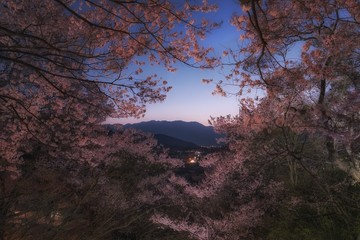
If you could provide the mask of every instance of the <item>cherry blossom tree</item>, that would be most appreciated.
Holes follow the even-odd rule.
[[[328,140],[328,162],[336,161],[339,167],[351,172],[352,177],[357,181],[357,161],[356,152],[353,146],[359,136],[356,129],[359,107],[357,100],[359,94],[357,81],[359,77],[359,4],[355,1],[290,1],[285,4],[279,1],[242,1],[241,6],[243,11],[242,15],[233,17],[232,23],[242,31],[241,39],[245,42],[245,47],[239,50],[240,54],[232,51],[231,55],[235,61],[233,72],[228,76],[240,86],[239,95],[245,90],[262,89],[263,95],[253,98],[243,98],[241,102],[243,115],[247,115],[249,127],[257,131],[271,126],[278,127],[289,127],[296,131],[321,131]],[[341,157],[336,156],[336,152],[344,146],[352,163],[346,168],[342,164],[346,165]]]
[[[159,229],[149,219],[154,212],[163,210],[164,206],[171,204],[166,193],[166,179],[172,175],[172,169],[182,163],[178,160],[170,158],[157,147],[156,142],[146,134],[131,130],[111,129],[110,134],[108,127],[98,125],[97,129],[84,133],[86,139],[78,149],[70,148],[55,153],[53,149],[42,146],[35,148],[31,154],[23,155],[23,162],[17,166],[21,175],[15,179],[7,178],[2,183],[0,203],[1,207],[1,239],[8,239],[18,238],[27,239],[41,238],[62,239],[112,239],[121,239],[127,235],[135,235],[140,239],[149,239],[145,237],[170,239],[170,236],[181,236],[181,234],[164,229]]]
[[[120,117],[144,115],[146,104],[164,100],[166,93],[171,89],[165,80],[142,69],[156,65],[174,71],[176,61],[193,67],[206,68],[216,65],[216,59],[211,56],[211,49],[201,47],[199,41],[204,38],[206,32],[217,26],[198,17],[198,13],[213,11],[216,7],[204,1],[200,3],[188,1],[173,3],[169,1],[69,1],[57,0],[45,2],[41,1],[24,2],[11,0],[0,3],[0,79],[1,123],[4,130],[0,133],[1,169],[14,172],[14,165],[22,154],[30,151],[28,141],[37,141],[57,149],[70,147],[85,141],[82,137],[82,132],[104,121],[107,116]]]
[[[235,67],[230,77],[240,85],[240,95],[245,88],[252,89],[261,88],[264,93],[262,97],[241,99],[242,109],[240,124],[244,127],[240,131],[248,130],[257,132],[270,127],[282,129],[289,128],[293,131],[300,133],[308,132],[322,134],[326,142],[323,149],[327,149],[327,159],[323,160],[337,166],[350,174],[354,181],[358,181],[357,173],[358,163],[356,145],[359,135],[357,127],[359,107],[357,100],[359,93],[357,82],[359,78],[359,16],[358,12],[360,5],[355,1],[291,1],[284,4],[279,1],[242,1],[243,15],[233,17],[232,23],[239,29],[243,31],[241,38],[247,43],[245,48],[239,51],[243,54],[238,56],[231,52],[235,61]],[[299,158],[300,152],[287,146],[286,151],[295,158]],[[288,134],[284,134],[284,138],[288,138]],[[341,149],[346,150],[340,155]]]
[[[228,182],[235,190],[236,194],[229,211],[225,211],[221,218],[217,219],[204,211],[201,219],[209,220],[197,222],[211,228],[214,234],[209,239],[267,238],[272,239],[323,239],[327,238],[352,239],[359,235],[357,218],[359,169],[358,147],[359,141],[359,90],[358,83],[360,74],[359,35],[359,21],[360,5],[358,1],[352,0],[306,1],[248,0],[238,2],[242,12],[233,15],[231,22],[240,32],[240,49],[229,49],[224,52],[226,69],[233,67],[230,73],[217,85],[215,92],[223,95],[227,95],[225,85],[229,83],[239,87],[237,94],[240,100],[240,115],[235,117],[222,117],[215,120],[215,126],[221,131],[226,133],[229,147],[233,154],[225,158],[221,156],[206,162],[209,166],[213,166],[214,172],[206,171],[208,177],[200,188],[192,188],[188,192],[203,198],[217,198]],[[241,185],[231,178],[238,175]],[[174,226],[173,222],[167,220],[169,226]],[[202,234],[198,239],[207,239]],[[292,229],[285,233],[284,229]]]
[[[29,94],[35,91],[39,95],[49,93],[42,97],[43,102],[53,92],[91,104],[96,106],[96,102],[92,102],[84,97],[89,93],[103,95],[111,101],[120,116],[135,115],[141,115],[143,110],[143,104],[164,99],[164,94],[170,89],[166,86],[166,81],[161,81],[155,76],[148,76],[141,80],[142,66],[148,61],[154,64],[161,64],[171,71],[175,70],[173,64],[177,61],[196,67],[209,67],[215,59],[208,57],[207,62],[203,61],[211,49],[201,48],[198,43],[199,38],[203,38],[207,30],[212,27],[207,21],[197,22],[192,17],[192,13],[216,10],[215,6],[207,4],[206,0],[201,5],[188,2],[179,3],[175,5],[165,1],[138,2],[116,1],[66,1],[57,0],[44,3],[40,1],[35,1],[30,4],[20,1],[6,1],[1,5],[2,75],[2,86],[8,91],[16,91],[15,86],[22,89],[21,94]],[[10,98],[13,92],[3,92],[2,97],[3,101],[14,101],[20,104],[22,99]],[[75,81],[77,88],[72,85]],[[80,92],[85,95],[76,94]]]
[[[110,135],[108,129],[98,125],[108,116],[143,116],[146,104],[164,100],[166,93],[170,90],[166,80],[143,70],[156,65],[175,72],[174,64],[180,62],[191,67],[205,68],[212,67],[218,62],[211,55],[212,49],[203,48],[199,43],[206,33],[217,25],[199,17],[199,13],[213,11],[216,7],[205,2],[185,1],[176,3],[169,1],[70,1],[56,0],[44,2],[5,1],[0,4],[0,79],[1,123],[3,130],[0,135],[0,171],[1,189],[0,239],[14,238],[91,239],[108,239],[111,234],[121,235],[139,229],[157,229],[148,219],[155,206],[163,206],[165,195],[175,193],[174,186],[164,180],[175,176],[168,168],[179,163],[153,151],[155,142],[151,137],[134,132],[117,129]],[[144,163],[143,172],[125,168],[126,163],[129,167]],[[159,164],[155,175],[146,167]],[[127,173],[135,179],[124,178]]]
[[[219,126],[228,133],[230,145],[240,154],[236,161],[247,169],[254,164],[261,168],[256,171],[270,177],[270,172],[261,172],[269,164],[276,164],[278,169],[288,166],[288,178],[279,178],[280,173],[273,179],[296,187],[308,181],[312,182],[317,190],[299,195],[292,193],[292,197],[300,197],[305,202],[311,198],[321,206],[330,206],[334,211],[322,208],[312,217],[323,219],[323,215],[332,214],[334,219],[345,226],[358,224],[353,217],[353,193],[347,192],[349,184],[358,182],[358,162],[357,147],[359,138],[358,120],[359,106],[358,102],[359,90],[358,85],[359,75],[359,12],[360,4],[356,1],[265,1],[240,1],[242,13],[232,17],[232,24],[240,30],[244,48],[237,50],[229,50],[229,59],[233,60],[233,70],[226,78],[239,86],[241,111],[238,117],[231,119],[222,118],[217,121]],[[344,171],[344,175],[338,175],[331,180],[327,174],[335,174],[339,169]],[[330,204],[321,200],[324,196],[332,200]],[[268,163],[258,164],[266,157]],[[355,231],[352,236],[356,237],[359,233]],[[294,189],[290,185],[286,189]]]

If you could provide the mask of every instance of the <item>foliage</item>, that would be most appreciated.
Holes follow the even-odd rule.
[[[200,218],[208,220],[197,222],[212,230],[211,234],[203,235],[198,239],[353,239],[359,236],[358,223],[359,209],[358,203],[359,177],[359,95],[360,58],[359,51],[359,20],[360,6],[358,1],[351,0],[307,1],[249,0],[239,2],[242,12],[233,16],[232,23],[240,32],[240,49],[229,49],[223,53],[228,59],[224,66],[233,66],[232,71],[217,86],[215,92],[226,95],[222,85],[231,84],[239,87],[238,95],[241,109],[239,116],[218,118],[213,121],[219,131],[227,134],[227,139],[231,152],[225,155],[214,156],[201,163],[210,168],[207,172],[207,179],[196,189],[189,187],[188,193],[217,202],[220,218],[204,210]]]
[[[198,42],[208,30],[217,26],[204,20],[199,22],[196,13],[216,10],[204,0],[202,5],[185,1],[181,4],[170,1],[64,1],[4,1],[0,6],[0,119],[3,130],[0,134],[0,239],[11,239],[177,239],[356,239],[360,234],[359,206],[360,156],[359,110],[360,42],[359,20],[360,6],[357,0],[316,0],[312,1],[250,0],[238,1],[243,12],[233,15],[231,23],[240,31],[241,49],[230,49],[223,53],[233,68],[222,83],[237,85],[241,109],[239,116],[217,118],[214,123],[218,131],[225,133],[229,150],[208,155],[199,163],[205,170],[206,177],[200,183],[192,185],[172,171],[182,164],[155,147],[156,143],[150,136],[131,130],[111,129],[98,125],[108,116],[142,116],[145,104],[163,100],[169,88],[165,80],[143,73],[145,61],[173,70],[176,61],[195,67],[207,68],[217,64],[217,59],[211,57],[211,49],[201,48]],[[214,91],[227,95],[220,82]]]
[[[106,137],[115,141],[123,140],[123,149],[120,144],[113,152],[107,152],[97,166],[91,164],[61,157],[54,160],[54,156],[49,154],[46,148],[38,148],[31,154],[24,156],[24,161],[19,167],[22,171],[21,176],[15,179],[5,177],[1,191],[2,227],[3,231],[1,237],[5,239],[103,239],[127,239],[132,236],[138,239],[183,239],[184,235],[167,230],[161,230],[149,220],[155,210],[167,204],[167,196],[163,194],[164,180],[170,173],[171,165],[164,163],[172,160],[161,160],[164,156],[152,152],[155,145],[149,144],[147,136],[140,133],[134,139],[134,132],[126,137],[126,132],[118,132]],[[129,152],[131,145],[148,151]],[[98,153],[103,150],[101,146],[92,146]]]
[[[233,17],[232,23],[242,31],[241,36],[245,46],[238,51],[228,51],[235,61],[233,71],[226,78],[239,86],[241,112],[239,116],[233,119],[221,118],[217,120],[218,127],[228,133],[229,144],[237,154],[238,167],[242,169],[244,177],[256,174],[258,183],[257,192],[262,188],[270,189],[272,181],[281,183],[281,188],[275,190],[266,201],[262,223],[254,227],[264,229],[261,236],[276,239],[350,239],[358,237],[358,207],[357,200],[359,164],[357,145],[359,141],[358,117],[359,111],[358,97],[359,93],[358,83],[360,74],[359,69],[359,5],[357,1],[263,1],[241,1],[242,14]],[[260,89],[258,96],[247,97],[244,91],[253,92]]]
[[[116,129],[112,131],[100,125],[109,116],[125,117],[132,116],[140,117],[144,114],[146,104],[163,101],[170,88],[162,77],[143,71],[157,65],[173,73],[177,61],[192,67],[207,68],[217,64],[217,59],[211,55],[212,49],[201,47],[199,41],[205,37],[205,33],[218,25],[197,17],[199,13],[214,11],[216,6],[204,2],[180,1],[94,1],[90,0],[72,1],[65,0],[31,1],[4,0],[0,5],[0,124],[2,128],[0,135],[0,239],[127,239],[135,237],[139,239],[184,239],[184,235],[165,229],[159,229],[148,219],[155,209],[167,204],[166,196],[167,184],[165,180],[172,175],[170,168],[179,164],[176,160],[171,160],[160,150],[154,151],[156,141],[147,135],[128,130]]]
[[[2,131],[0,137],[1,162],[5,164],[8,171],[14,171],[14,165],[21,154],[19,150],[30,139],[55,148],[68,148],[79,145],[82,131],[100,123],[108,116],[126,117],[131,116],[143,116],[146,104],[164,100],[166,93],[171,89],[167,85],[167,81],[149,72],[143,73],[143,69],[156,65],[175,72],[174,63],[179,62],[194,67],[204,68],[216,65],[216,59],[210,56],[212,50],[201,47],[198,41],[203,38],[205,33],[217,25],[204,20],[200,22],[192,15],[215,10],[216,6],[208,4],[205,0],[202,4],[186,1],[175,3],[168,1],[115,1],[103,0],[99,1],[83,0],[79,1],[57,0],[44,2],[40,0],[30,2],[7,0],[0,3],[0,106]]]

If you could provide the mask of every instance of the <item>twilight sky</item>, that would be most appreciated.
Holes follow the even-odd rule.
[[[112,123],[131,123],[154,120],[172,120],[195,121],[208,125],[209,116],[216,117],[230,114],[235,115],[239,112],[238,103],[235,96],[225,97],[211,95],[214,88],[214,84],[205,84],[200,81],[204,78],[210,78],[214,79],[214,83],[223,78],[224,74],[220,69],[210,70],[202,70],[188,67],[182,64],[177,64],[177,71],[172,73],[166,71],[159,68],[147,70],[149,71],[156,71],[156,74],[163,77],[174,88],[168,93],[165,102],[148,105],[146,114],[144,118],[136,119],[132,118],[122,119],[108,119],[107,122]],[[223,25],[218,29],[214,30],[202,43],[206,46],[214,47],[216,55],[221,56],[223,51],[227,48],[237,46],[239,39],[239,32],[229,23],[231,15],[236,11],[241,11],[235,0],[218,1],[214,0],[209,2],[216,2],[219,7],[218,11],[213,13],[206,15],[209,19],[217,21],[223,21]]]

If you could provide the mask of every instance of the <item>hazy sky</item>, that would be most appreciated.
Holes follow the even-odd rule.
[[[211,70],[203,70],[191,68],[178,63],[176,72],[171,73],[164,70],[156,73],[166,79],[173,88],[168,94],[165,102],[148,105],[145,118],[137,119],[130,118],[126,119],[111,119],[107,122],[130,123],[153,120],[171,120],[196,121],[204,124],[208,124],[208,120],[210,116],[214,117],[231,114],[235,116],[238,112],[238,103],[235,96],[225,97],[211,95],[214,88],[214,84],[205,84],[200,81],[204,78],[211,78],[215,81],[223,79],[224,73],[221,73],[219,69]],[[209,14],[210,19],[218,21],[223,21],[223,25],[212,33],[202,42],[204,45],[214,47],[217,55],[221,55],[223,51],[228,47],[233,47],[237,45],[239,37],[239,32],[232,26],[229,23],[230,18],[235,11],[240,11],[240,7],[237,5],[235,0],[227,0],[225,1],[212,1],[220,4],[217,12]]]

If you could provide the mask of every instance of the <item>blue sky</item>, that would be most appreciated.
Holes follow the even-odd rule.
[[[176,72],[170,73],[165,70],[156,73],[168,82],[173,88],[167,95],[165,102],[148,105],[146,114],[144,118],[136,119],[132,118],[122,119],[109,119],[108,122],[115,123],[130,123],[153,120],[172,120],[195,121],[207,125],[210,116],[215,117],[231,114],[232,115],[238,114],[238,102],[235,96],[224,97],[211,95],[214,88],[214,84],[205,84],[200,80],[211,78],[216,82],[221,79],[223,79],[224,73],[221,73],[220,69],[208,70],[202,70],[188,67],[178,63]],[[226,48],[236,46],[239,40],[240,33],[229,23],[230,18],[235,11],[240,11],[240,7],[237,5],[235,0],[228,0],[224,1],[216,1],[219,5],[219,11],[209,14],[209,18],[216,21],[223,21],[223,25],[218,29],[214,30],[202,43],[206,46],[210,46],[214,48],[217,55],[221,55]]]

